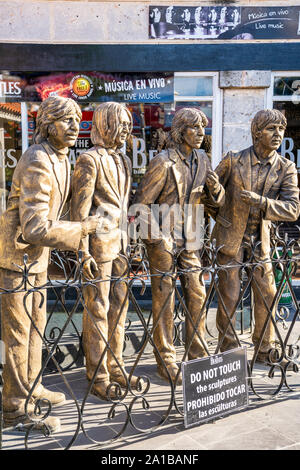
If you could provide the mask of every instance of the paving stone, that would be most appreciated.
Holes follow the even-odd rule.
[[[296,450],[300,450],[300,441],[299,443],[285,447],[281,448],[281,450],[289,450],[287,451]]]
[[[33,432],[29,434],[27,446],[30,451],[31,449],[38,450],[62,450],[63,448],[59,443],[54,436],[47,437],[40,433]],[[25,449],[24,443],[25,437],[25,432],[9,430],[5,430],[3,434],[3,450],[14,450]]]
[[[183,450],[204,450],[207,448],[200,444],[196,441],[197,440],[191,438],[187,435],[177,438],[166,445],[157,448],[157,450],[168,450],[177,451],[178,449]]]
[[[109,449],[134,450],[150,450],[154,449],[156,450],[160,447],[168,445],[171,441],[172,443],[176,437],[176,431],[175,427],[171,427],[164,430],[159,430],[151,434],[147,434],[136,436],[116,444],[115,446],[110,446]]]
[[[212,444],[208,443],[206,449],[211,450],[279,450],[284,447],[294,444],[294,442],[282,434],[267,427],[264,428],[261,428],[254,431],[235,435],[234,437],[230,436],[230,438],[225,438],[220,442],[216,442]]]
[[[251,430],[256,431],[259,427],[255,420],[248,415],[248,411],[244,412],[240,412],[233,415],[228,415],[209,423],[201,424],[185,429],[183,425],[177,426],[178,431],[182,433],[183,432],[190,437],[194,439],[205,448],[208,448],[208,444],[217,443],[222,443],[223,439],[226,439],[229,435],[233,437],[243,435]]]
[[[292,397],[275,401],[263,407],[255,409],[252,414],[258,424],[264,426],[269,426],[272,430],[276,430],[281,433],[286,437],[296,442],[300,441],[300,422],[299,401],[300,395],[298,394]]]

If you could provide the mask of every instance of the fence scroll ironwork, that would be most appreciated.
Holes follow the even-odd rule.
[[[248,380],[251,401],[268,400],[281,394],[287,394],[297,387],[296,375],[299,371],[300,355],[299,302],[297,295],[297,269],[300,256],[299,241],[288,237],[275,228],[272,237],[272,252],[269,260],[262,261],[256,257],[257,245],[249,243],[247,261],[228,265],[220,264],[218,257],[219,247],[208,240],[204,242],[201,253],[202,266],[193,270],[204,283],[206,295],[199,317],[196,321],[189,311],[183,296],[180,278],[190,273],[178,265],[178,252],[174,249],[171,253],[173,258],[172,269],[168,271],[150,272],[146,247],[141,243],[134,244],[124,258],[127,265],[126,275],[109,279],[88,280],[84,278],[82,258],[69,253],[53,252],[52,266],[56,267],[56,276],[50,273],[46,285],[36,288],[30,284],[30,268],[25,257],[22,269],[23,281],[16,290],[24,293],[24,309],[29,316],[27,304],[33,292],[40,291],[41,302],[47,302],[48,309],[47,324],[44,332],[37,331],[43,343],[43,365],[27,398],[28,403],[41,377],[47,387],[65,392],[67,400],[60,408],[52,408],[50,402],[42,401],[36,402],[35,419],[27,428],[24,437],[24,448],[34,448],[36,440],[36,423],[41,423],[50,415],[58,416],[61,421],[61,430],[54,436],[61,448],[70,449],[78,439],[85,439],[86,446],[105,447],[124,437],[134,434],[150,434],[172,421],[183,422],[183,396],[179,373],[174,381],[166,370],[165,380],[157,374],[155,356],[165,365],[155,342],[154,333],[169,298],[161,306],[159,318],[154,321],[151,308],[151,278],[158,276],[162,283],[168,278],[170,289],[168,296],[175,294],[174,319],[174,341],[179,369],[183,361],[187,361],[192,340],[186,345],[185,334],[187,322],[192,325],[194,336],[198,335],[197,323],[204,315],[206,323],[205,341],[203,345],[207,355],[219,354],[222,349],[222,341],[229,330],[237,346],[247,346]],[[88,382],[85,374],[84,355],[82,344],[82,312],[85,307],[89,316],[83,293],[86,286],[95,286],[97,282],[113,282],[113,289],[121,283],[125,286],[129,303],[126,325],[123,355],[126,369],[116,361],[125,380],[123,387],[114,382],[108,387],[106,401],[91,394],[94,378]],[[228,311],[222,297],[219,283],[220,273],[229,273],[233,268],[238,270],[241,290],[233,311]],[[276,293],[270,306],[265,300],[264,293],[259,284],[258,270],[263,275],[267,264],[271,262],[276,281]],[[258,341],[253,345],[252,338],[255,327],[253,285],[264,303],[267,312]],[[259,349],[270,324],[275,332],[275,345],[266,355],[264,363],[258,362]],[[217,307],[222,303],[227,320],[226,328],[221,333],[216,326]],[[108,351],[113,354],[110,342],[112,338],[106,340],[102,332],[97,332],[106,346],[99,360],[99,368]],[[51,438],[46,425],[40,427],[44,441]],[[0,406],[2,403],[2,363],[0,368]],[[132,375],[138,378],[134,387],[130,380]],[[10,292],[1,288],[0,297]],[[3,445],[3,429],[1,424],[0,437]],[[127,306],[125,301],[120,312]]]

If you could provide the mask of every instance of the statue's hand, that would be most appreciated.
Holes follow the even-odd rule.
[[[100,215],[97,215],[93,216],[88,216],[82,223],[82,238],[83,238],[88,235],[91,234],[95,233],[100,222]]]
[[[220,190],[220,185],[218,175],[214,172],[215,171],[209,170],[207,174],[206,183],[209,190],[212,194],[217,194]]]
[[[84,255],[83,258],[83,272],[84,276],[88,279],[94,279],[97,277],[98,273],[98,269],[97,264],[93,257],[90,255]]]
[[[247,204],[251,206],[260,206],[262,202],[262,197],[256,193],[255,193],[251,191],[244,190],[242,191],[241,192],[241,199]]]

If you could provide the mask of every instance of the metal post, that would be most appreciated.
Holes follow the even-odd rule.
[[[27,150],[28,146],[28,114],[27,103],[25,102],[21,102],[21,119],[22,139],[22,153],[23,153]]]

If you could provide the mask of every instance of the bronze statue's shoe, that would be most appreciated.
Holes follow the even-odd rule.
[[[26,414],[24,408],[20,409],[10,412],[3,412],[3,420],[4,428],[10,427],[14,427],[22,425],[21,428],[24,427],[24,430],[29,427],[33,426],[33,429],[43,431],[47,430],[51,434],[60,431],[60,419],[56,417],[49,416],[43,420],[38,421],[38,416],[34,412],[34,405],[29,404],[27,409],[28,414]]]
[[[105,401],[110,401],[109,399],[110,395],[113,399],[114,398],[112,393],[111,395],[108,390],[109,385],[110,387],[110,382],[106,380],[103,381],[95,382],[91,389],[91,391],[90,393]]]
[[[129,375],[126,373],[123,374],[122,371],[118,370],[118,371],[110,373],[110,381],[113,382],[117,382],[122,388],[126,388],[129,384]],[[138,377],[133,375],[130,379],[130,386],[135,389],[139,391],[141,391],[142,386],[144,382],[142,378],[139,381]]]
[[[36,389],[36,391],[34,388],[32,396],[34,400],[48,401],[54,406],[59,406],[64,404],[66,400],[65,397],[64,393],[60,392],[56,392],[49,390],[42,385],[40,384]]]
[[[268,352],[259,352],[255,360],[256,363],[267,364],[267,363],[270,364],[269,356]]]
[[[271,355],[272,360],[270,359],[270,355],[271,349],[267,351],[260,351],[257,353],[257,357],[255,358],[255,362],[258,363],[268,365],[277,364],[276,360],[279,358],[279,354],[277,350],[274,348],[272,348],[272,357]]]
[[[197,359],[201,359],[206,357],[210,357],[209,356],[206,352],[207,351],[204,351],[198,354],[197,355],[197,356],[192,355],[188,355],[188,361]]]
[[[177,385],[181,385],[182,383],[182,377],[181,373],[177,376],[178,373],[179,369],[176,363],[172,363],[168,364],[165,364],[165,366],[161,365],[158,365],[157,368],[158,374],[164,379],[168,381],[170,380],[169,376],[170,375],[172,382]],[[177,377],[177,381],[176,378],[176,376]],[[168,374],[169,371],[169,375]]]
[[[255,362],[257,363],[266,365],[270,367],[273,365],[276,366],[276,365],[280,366],[284,369],[286,370],[290,370],[295,372],[299,372],[299,365],[292,361],[290,361],[284,358],[279,362],[277,362],[273,359],[271,362],[270,357],[270,356],[268,352],[259,352],[256,358]]]
[[[267,345],[268,344],[265,344],[263,350],[259,350],[256,357],[255,362],[259,363],[276,364],[278,360],[282,353],[282,351],[279,343],[275,342],[272,342]]]

